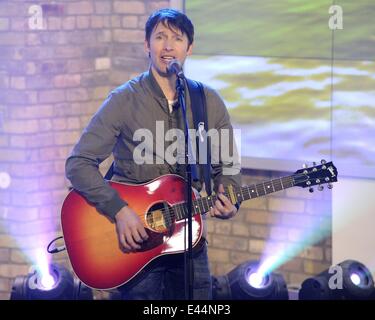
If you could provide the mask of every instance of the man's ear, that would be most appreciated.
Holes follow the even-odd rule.
[[[150,48],[149,43],[146,39],[144,42],[144,50],[148,57],[150,57]]]
[[[187,56],[190,56],[192,54],[193,48],[193,43],[189,45],[187,52]]]

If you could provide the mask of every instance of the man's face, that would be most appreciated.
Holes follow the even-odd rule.
[[[183,64],[187,56],[192,53],[192,45],[188,46],[188,39],[187,35],[182,33],[180,29],[170,29],[162,23],[159,23],[152,32],[150,38],[149,43],[145,39],[145,49],[147,53],[150,53],[151,67],[160,75],[166,77],[170,75],[167,72],[167,65],[172,59],[176,59]]]

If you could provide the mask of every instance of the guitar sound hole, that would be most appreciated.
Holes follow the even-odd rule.
[[[146,220],[148,225],[150,229],[154,230],[154,231],[163,233],[169,231],[170,231],[170,229],[173,224],[173,210],[166,202],[162,202],[160,203],[154,204],[149,210],[147,213],[147,217]]]

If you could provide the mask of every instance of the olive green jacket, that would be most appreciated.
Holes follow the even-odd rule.
[[[168,102],[156,80],[149,70],[112,91],[86,127],[66,162],[66,175],[74,188],[78,191],[101,212],[113,218],[120,209],[127,204],[118,194],[103,178],[98,169],[100,163],[113,153],[114,159],[114,175],[113,180],[130,183],[142,183],[153,179],[165,174],[174,173],[184,176],[183,166],[165,161],[166,151],[173,141],[166,141],[163,135],[171,128],[184,128],[182,111],[177,104],[170,113]],[[223,102],[217,92],[207,86],[204,86],[207,104],[208,122],[208,128],[227,129],[233,133],[229,115]],[[215,191],[219,184],[240,186],[240,164],[237,156],[230,161],[223,160],[219,155],[216,162],[212,166],[212,176]],[[141,144],[145,145],[149,142],[146,151],[148,158],[153,163],[141,163],[143,154],[139,152]],[[188,91],[186,94],[188,118],[190,128],[195,128],[191,112]],[[202,184],[198,182],[193,185],[200,191]]]

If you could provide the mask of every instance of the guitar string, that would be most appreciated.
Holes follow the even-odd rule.
[[[281,178],[277,178],[273,179],[268,182],[263,182],[256,184],[249,185],[244,187],[240,187],[240,189],[236,188],[235,187],[234,191],[237,195],[238,193],[243,194],[243,191],[247,191],[250,194],[248,190],[252,187],[256,187],[254,188],[258,191],[258,187],[263,185],[264,192],[266,193],[259,195],[257,191],[257,197],[268,195],[264,187],[268,184],[272,184],[274,190],[274,183],[279,181],[282,188],[280,191],[287,188],[295,186],[295,180],[302,177],[306,179],[304,181],[309,180],[309,177],[304,173],[298,173],[300,174],[295,174],[291,176]],[[176,215],[174,214],[177,207],[182,204],[178,204],[174,205],[166,210],[165,209],[161,209],[162,214],[164,219],[166,220],[167,224],[171,224],[173,220],[175,220]],[[210,197],[213,199],[211,201],[217,201],[217,196],[215,195]],[[284,188],[283,184],[288,184],[292,182],[292,185]],[[199,198],[195,200],[197,202],[204,199],[208,199],[208,197],[203,198]],[[182,205],[183,215],[184,213],[185,205],[185,201]],[[228,192],[224,192],[224,195],[228,197]],[[180,220],[187,217],[185,216],[180,219]],[[199,213],[198,211],[194,214]],[[272,192],[276,192],[275,190]],[[248,200],[252,198],[250,197]],[[164,214],[168,214],[167,216]],[[199,208],[199,202],[198,205]]]
[[[279,180],[282,187],[282,189],[277,191],[280,191],[285,188],[283,186],[283,180],[285,185],[291,182],[292,182],[291,188],[292,187],[294,186],[294,180],[297,178],[301,177],[305,177],[306,179],[306,174],[300,173],[302,174],[296,174],[292,176],[281,178],[277,178],[269,181],[268,184],[272,183],[273,187],[275,182]],[[165,209],[161,209],[162,215],[163,213],[163,218],[166,220],[167,224],[171,224],[175,217],[177,216],[173,213],[175,213],[175,209],[182,204],[178,204],[171,207],[166,210]],[[263,182],[261,183],[255,184],[243,187],[240,187],[240,190],[236,189],[235,187],[235,192],[238,193],[238,190],[242,194],[244,190],[245,191],[249,192],[248,189],[254,185],[257,190],[259,186],[263,185],[264,190],[267,183],[268,182]],[[212,200],[212,201],[216,201],[218,196],[214,195],[216,196],[211,196]],[[207,196],[206,198],[202,198],[196,199],[197,203],[200,200],[207,199]],[[266,194],[257,195],[257,197],[265,195],[268,195],[265,189]],[[184,204],[186,203],[183,203],[182,209],[185,209]],[[228,196],[228,192],[224,192],[225,195]],[[165,215],[167,212],[167,216]],[[197,211],[195,214],[198,213]],[[198,206],[199,208],[199,203]]]
[[[182,204],[178,204],[172,206],[167,209],[162,209],[160,210],[167,225],[170,225],[174,221],[176,216],[175,213],[175,209]],[[283,180],[285,184],[292,182],[292,187],[293,185],[293,181],[294,181],[296,177],[300,177],[306,175],[304,174],[295,174],[297,175],[281,178],[277,178],[269,181],[268,184],[272,183],[273,186],[273,181],[277,181],[279,180],[281,184],[282,187],[283,185]],[[243,194],[243,191],[248,191],[253,185],[257,190],[259,186],[263,185],[264,190],[267,183],[268,182],[264,182],[260,183],[234,189],[234,190],[236,194],[240,193]],[[185,215],[184,210],[186,208],[185,203],[185,201],[182,205],[183,214]],[[217,200],[217,196],[215,195],[210,197],[213,199],[210,201],[215,201]],[[195,200],[197,202],[204,199],[208,199],[208,197],[204,197],[206,198],[199,198]],[[224,196],[228,196],[228,192],[224,192]],[[266,192],[264,195],[268,195],[265,189],[264,191]],[[282,188],[280,191],[286,188]],[[258,197],[260,196],[264,196],[262,195],[258,195]],[[195,214],[198,213],[197,211]],[[199,203],[198,206],[199,208]],[[184,218],[183,216],[182,219]]]
[[[162,215],[163,213],[163,218],[165,219],[167,224],[171,224],[175,217],[175,208],[181,204],[178,204],[171,207],[166,210],[165,209],[161,209]],[[251,188],[251,186],[254,186],[257,188],[262,185],[264,189],[266,182],[262,182],[264,183],[250,185],[250,186],[240,187],[241,192]],[[284,178],[277,178],[270,181],[270,182],[280,180],[282,179],[286,185],[287,183],[293,182],[294,178],[292,177],[286,177]],[[218,196],[214,195],[216,196],[211,196],[212,200],[212,201],[216,201]],[[207,199],[207,197],[205,198],[200,198],[195,201],[197,201],[205,199]],[[187,208],[183,205],[186,203],[182,203],[182,210],[183,209]],[[238,189],[236,187],[234,192],[238,193]],[[228,192],[224,192],[225,195],[228,196]],[[169,215],[165,215],[166,212]],[[263,194],[266,195],[267,193]],[[259,195],[262,196],[264,195]]]

